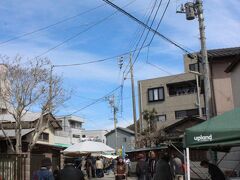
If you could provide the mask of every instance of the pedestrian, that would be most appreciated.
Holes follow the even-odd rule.
[[[155,175],[154,173],[154,178],[152,179],[157,180],[172,180],[173,178],[171,171],[170,165],[169,164],[170,158],[168,154],[167,153],[163,153],[161,158],[157,161],[156,170]]]
[[[139,159],[136,166],[136,174],[138,178],[138,180],[149,180],[149,173],[148,168],[149,170],[148,164],[145,160],[145,156],[143,154],[139,154],[138,159]]]
[[[92,164],[92,160],[89,154],[86,158],[85,167],[87,174],[88,178],[91,178],[93,173],[92,171],[93,167],[92,169],[93,166]]]
[[[211,177],[211,180],[225,180],[225,178],[224,174],[220,169],[218,166],[208,162],[209,161],[203,160],[205,161],[201,161],[200,165],[205,168],[208,168],[208,171]]]
[[[115,176],[115,180],[118,180],[127,179],[128,168],[127,167],[126,162],[125,164],[122,157],[118,157],[117,160],[116,164],[115,165],[114,172]]]
[[[96,175],[99,179],[100,178],[104,177],[103,167],[103,163],[101,159],[98,157],[97,156],[96,165]]]
[[[44,158],[43,160],[42,158],[41,165],[40,169],[34,172],[33,175],[33,180],[54,180],[54,178],[53,174],[50,170],[50,169],[52,165],[51,159],[49,158]]]
[[[172,168],[173,175],[175,180],[183,180],[184,171],[184,167],[181,159],[174,153],[175,154],[172,154],[171,164]]]
[[[149,161],[149,175],[150,179],[153,179],[154,175],[156,171],[156,167],[157,161],[156,155],[154,151],[151,151],[150,153],[150,157],[148,163]]]
[[[57,177],[58,180],[84,180],[84,174],[82,172],[79,168],[75,168],[74,165],[74,160],[76,159],[72,158],[66,158],[64,162],[64,164],[65,164],[63,169],[61,170],[60,171],[58,176]]]

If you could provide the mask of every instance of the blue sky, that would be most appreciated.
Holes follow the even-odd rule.
[[[133,21],[121,13],[114,13],[115,9],[107,5],[104,5],[92,11],[50,28],[16,40],[0,45],[0,54],[13,57],[17,54],[21,55],[27,58],[32,58],[43,53],[67,39],[85,30],[94,24],[111,15],[108,19],[102,22],[59,47],[45,54],[44,57],[50,58],[53,64],[67,64],[78,63],[106,58],[123,53],[132,49],[134,44],[139,38],[143,28]],[[100,0],[82,0],[78,1],[70,0],[38,0],[30,1],[9,0],[0,2],[0,43],[14,37],[57,22],[68,17],[70,17],[105,3]],[[122,76],[118,65],[117,58],[101,63],[73,67],[55,68],[54,73],[62,76],[64,81],[64,86],[68,91],[72,90],[71,99],[62,107],[58,111],[58,115],[69,114],[87,105],[97,99],[103,96],[120,84]],[[240,38],[239,34],[240,26],[240,1],[232,0],[213,0],[209,1],[204,1],[204,9],[206,25],[207,48],[211,49],[216,48],[234,47],[240,45]],[[138,80],[168,75],[167,73],[145,63],[147,59],[152,63],[159,66],[172,74],[183,72],[183,52],[157,36],[156,35],[150,47],[148,52],[146,47],[140,55],[138,60],[134,67],[136,84]],[[197,20],[191,21],[187,21],[184,14],[176,14],[176,8],[187,1],[172,0],[161,25],[159,31],[171,39],[178,42],[183,45],[191,51],[198,51],[200,47],[199,39],[198,24]],[[112,114],[110,107],[107,101],[102,101],[75,114],[86,119],[85,129],[110,129],[113,127]],[[149,13],[154,0],[136,0],[127,6],[125,5],[132,1],[126,0],[114,0],[113,2],[120,6],[140,19],[144,21]],[[118,114],[119,126],[126,126],[132,122],[132,114],[130,81],[128,78],[124,83],[123,98],[123,112]],[[167,1],[163,0],[162,5],[153,27],[155,27],[160,18]],[[124,56],[124,68],[128,61],[128,56]],[[119,96],[119,92],[116,92],[116,96]]]

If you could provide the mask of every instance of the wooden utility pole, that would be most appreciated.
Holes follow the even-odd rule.
[[[131,81],[132,93],[132,98],[133,114],[134,125],[135,133],[135,146],[137,146],[138,132],[137,120],[136,113],[136,108],[135,93],[134,78],[132,59],[132,56],[130,52],[129,62],[130,66]]]

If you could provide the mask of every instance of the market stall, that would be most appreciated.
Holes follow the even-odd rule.
[[[190,165],[189,152],[190,148],[207,149],[219,149],[231,147],[238,146],[240,145],[240,108],[235,108],[234,110],[227,112],[223,114],[210,119],[200,124],[187,129],[186,128],[185,134],[184,141],[186,149],[187,162],[187,166],[188,180],[190,180]]]
[[[105,144],[101,142],[89,141],[85,141],[83,142],[77,143],[69,147],[63,151],[63,154],[66,155],[78,155],[91,153],[92,154],[101,154],[107,152],[115,153],[115,150]]]

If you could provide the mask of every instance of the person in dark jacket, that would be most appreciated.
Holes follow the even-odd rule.
[[[33,173],[33,178],[31,179],[36,180],[54,180],[54,178],[53,174],[50,170],[50,169],[52,165],[52,163],[50,158],[44,158],[43,160],[42,158],[41,164],[41,168],[37,171]]]
[[[57,180],[84,180],[84,175],[80,169],[79,168],[75,168],[74,165],[74,158],[67,158],[64,163],[65,165],[63,169],[62,170],[61,169],[57,178]]]
[[[200,165],[203,167],[208,168],[208,171],[210,175],[212,180],[225,180],[225,177],[223,173],[218,166],[217,166],[213,164],[208,162],[209,161],[203,160],[205,161],[201,161]]]
[[[117,160],[117,161],[114,168],[115,180],[118,180],[127,179],[128,169],[126,163],[125,164],[122,157],[118,157]]]
[[[139,154],[139,158],[138,156],[139,159],[136,166],[136,172],[138,179],[139,180],[149,180],[149,173],[148,168],[149,170],[148,164],[145,160],[145,156],[143,154]]]
[[[153,179],[156,180],[172,180],[173,178],[173,177],[169,163],[170,158],[168,154],[164,153],[161,158],[157,161],[156,170],[156,174],[155,172],[154,177]]]
[[[151,151],[150,153],[150,157],[148,162],[149,164],[149,173],[150,179],[152,179],[156,171],[156,167],[157,161],[156,155],[154,151]]]

